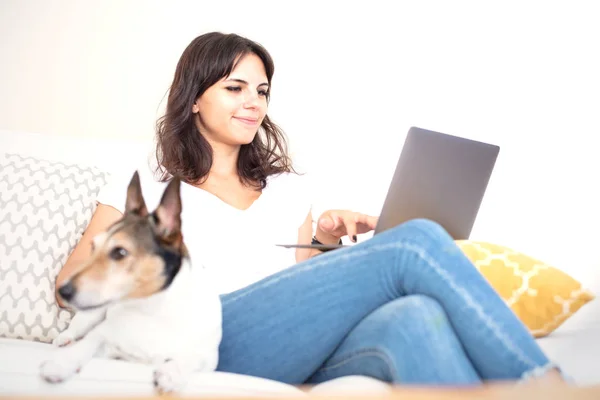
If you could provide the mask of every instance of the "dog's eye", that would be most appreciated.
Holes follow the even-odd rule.
[[[109,255],[111,259],[116,260],[120,260],[127,256],[128,254],[127,250],[121,247],[114,247],[116,248],[112,249]]]

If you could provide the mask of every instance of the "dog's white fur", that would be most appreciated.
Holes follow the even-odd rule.
[[[199,266],[194,266],[185,258],[180,270],[169,287],[161,292],[145,298],[124,300],[103,308],[86,311],[78,311],[67,329],[57,336],[53,343],[57,346],[52,358],[41,364],[40,369],[42,377],[49,382],[61,382],[74,375],[94,357],[116,358],[155,365],[154,384],[160,393],[176,391],[183,388],[193,373],[214,371],[218,363],[218,350],[222,335],[222,310],[219,296],[211,287],[206,270]]]

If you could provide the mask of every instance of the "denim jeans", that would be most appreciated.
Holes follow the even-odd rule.
[[[353,246],[328,252],[291,267],[240,290],[223,295],[223,333],[218,370],[267,378],[292,384],[316,383],[347,375],[364,375],[399,384],[439,384],[468,385],[490,380],[516,380],[541,373],[553,367],[526,328],[448,235],[438,224],[427,220],[412,220]]]

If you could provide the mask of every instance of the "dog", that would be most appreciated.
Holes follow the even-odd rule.
[[[77,373],[94,357],[111,358],[154,365],[153,381],[155,389],[161,394],[183,389],[193,373],[214,371],[218,363],[218,351],[222,336],[222,308],[219,296],[213,289],[204,269],[200,267],[193,268],[181,231],[181,215],[180,180],[174,177],[164,189],[160,203],[152,213],[148,212],[142,193],[139,175],[136,170],[127,189],[126,208],[123,217],[102,233],[93,238],[91,256],[77,268],[58,289],[58,296],[76,313],[68,328],[59,334],[52,343],[56,346],[51,358],[39,365],[42,379],[52,383],[65,381]]]

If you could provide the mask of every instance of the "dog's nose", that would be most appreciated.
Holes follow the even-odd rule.
[[[72,282],[68,282],[60,287],[58,291],[61,297],[66,301],[68,301],[72,299],[77,289],[73,286]]]

